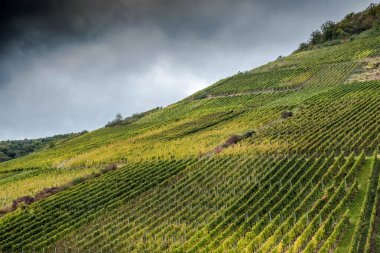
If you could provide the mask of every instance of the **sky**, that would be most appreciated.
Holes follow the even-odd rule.
[[[298,47],[299,43],[307,41],[311,32],[319,28],[322,23],[328,20],[337,21],[343,18],[346,14],[363,10],[373,1],[340,0],[196,0],[15,0],[1,0],[0,7],[0,140],[44,137],[59,134],[101,128],[119,112],[124,116],[173,103],[221,79],[241,71],[249,70],[276,59],[280,55],[288,55]]]

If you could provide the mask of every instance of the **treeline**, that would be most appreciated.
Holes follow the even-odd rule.
[[[123,118],[123,117],[119,112],[115,117],[115,119],[107,123],[105,127],[113,127],[123,125],[127,125],[132,123],[152,113],[161,109],[163,108],[161,107],[156,107],[156,108],[143,112],[139,113],[135,113],[131,116]]]
[[[2,162],[17,158],[45,148],[52,148],[57,144],[70,138],[73,138],[88,132],[86,131],[82,131],[84,132],[76,133],[62,134],[49,137],[35,139],[13,140],[4,141],[0,141],[0,162]]]
[[[312,49],[323,44],[329,45],[334,44],[338,44],[345,40],[346,40],[365,31],[372,29],[372,28],[379,29],[380,21],[380,4],[370,4],[364,11],[357,13],[351,13],[345,16],[345,18],[341,21],[336,23],[332,21],[328,21],[323,24],[320,29],[313,32],[312,33],[308,42],[301,43],[297,51],[302,51]]]

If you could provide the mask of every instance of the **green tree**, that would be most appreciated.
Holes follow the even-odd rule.
[[[336,24],[334,22],[330,21],[326,21],[321,27],[322,37],[323,41],[327,41],[332,40],[336,38],[336,29],[337,31]]]
[[[309,39],[310,44],[315,45],[316,45],[322,42],[323,37],[321,31],[317,30],[311,33],[310,41]]]
[[[121,113],[117,113],[115,117],[114,122],[119,122],[123,120],[123,117]]]

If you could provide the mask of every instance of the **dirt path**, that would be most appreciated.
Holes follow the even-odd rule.
[[[279,93],[281,93],[293,91],[297,91],[302,89],[304,87],[302,86],[298,86],[293,88],[275,90],[275,89],[257,90],[246,92],[242,92],[233,94],[223,95],[209,95],[204,99],[226,98],[227,97],[234,97],[247,95],[258,94]]]

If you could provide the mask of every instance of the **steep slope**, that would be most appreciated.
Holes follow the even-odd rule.
[[[296,53],[253,70],[224,79],[189,97],[165,108],[156,110],[129,124],[100,129],[67,141],[52,148],[0,164],[0,197],[3,206],[9,206],[13,199],[34,194],[46,187],[59,186],[79,176],[86,176],[110,164],[117,164],[119,169],[95,175],[52,196],[0,217],[0,251],[7,252],[15,251],[110,252],[205,252],[209,251],[224,252],[368,252],[378,248],[376,241],[379,223],[379,164],[377,152],[380,144],[380,74],[380,34],[366,33],[342,44]]]

